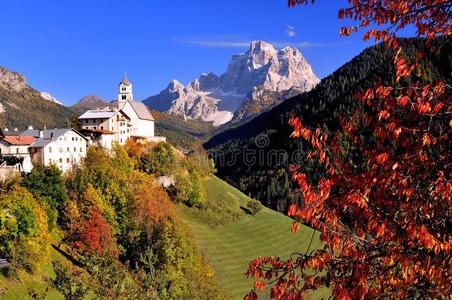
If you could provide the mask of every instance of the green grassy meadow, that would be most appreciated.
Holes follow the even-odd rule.
[[[242,299],[244,295],[250,291],[253,286],[254,279],[249,279],[244,275],[251,260],[260,256],[276,256],[286,259],[292,252],[306,250],[309,244],[313,230],[305,226],[301,227],[298,233],[293,233],[290,229],[292,222],[290,218],[264,207],[255,217],[247,214],[241,208],[233,220],[232,216],[221,224],[212,224],[209,214],[202,210],[187,207],[179,203],[176,208],[181,219],[189,225],[195,236],[200,249],[206,256],[208,261],[213,267],[222,288],[231,299]],[[216,177],[212,177],[202,181],[206,189],[207,207],[215,203],[226,209],[234,210],[233,206],[237,203],[244,208],[249,198],[238,190]],[[323,289],[311,295],[311,299],[329,298],[329,290]],[[321,246],[316,232],[311,247],[316,248]],[[268,298],[268,291],[259,296],[263,299]]]
[[[6,289],[7,293],[0,298],[3,299],[32,299],[28,294],[28,288],[33,288],[40,292],[45,290],[47,285],[43,279],[43,277],[53,277],[54,273],[52,265],[52,261],[59,261],[65,263],[72,264],[63,255],[53,248],[51,246],[50,251],[50,257],[37,274],[31,275],[24,272],[20,272],[18,278],[12,278],[12,276],[6,278],[4,274],[0,272],[0,287]],[[59,292],[54,289],[49,289],[46,299],[65,299]],[[52,232],[51,236],[53,244],[58,244],[60,237],[56,234]]]

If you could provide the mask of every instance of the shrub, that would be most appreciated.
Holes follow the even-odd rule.
[[[262,206],[261,202],[255,199],[252,199],[247,202],[247,206],[251,211],[252,215],[255,216],[258,212],[262,210]]]

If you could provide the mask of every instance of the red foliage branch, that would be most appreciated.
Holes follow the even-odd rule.
[[[394,61],[396,82],[411,82],[401,87],[384,86],[380,84],[357,95],[356,99],[365,103],[366,109],[340,119],[345,138],[335,134],[330,138],[319,128],[315,130],[304,127],[298,117],[292,116],[290,124],[294,129],[292,137],[304,139],[313,146],[307,158],[316,158],[328,171],[316,186],[311,185],[300,167],[292,166],[292,177],[302,190],[305,205],[303,210],[292,204],[287,214],[297,219],[292,226],[292,231],[297,231],[300,223],[305,223],[319,231],[324,248],[319,250],[307,250],[303,253],[295,253],[286,262],[274,257],[261,257],[251,261],[246,275],[257,278],[254,289],[264,289],[266,285],[272,285],[270,297],[280,299],[302,299],[311,291],[323,286],[330,287],[335,298],[353,299],[439,297],[447,298],[452,292],[452,257],[450,252],[452,244],[452,186],[450,177],[452,164],[452,100],[449,85],[439,81],[423,85],[415,77],[416,65],[409,65],[402,55],[402,48],[396,39],[385,34],[379,35],[373,31],[369,34],[388,41],[386,46],[395,52]],[[381,1],[348,1],[353,7],[342,11],[346,17],[365,20],[371,18],[378,24],[400,22],[396,30],[415,22],[419,34],[433,39],[437,33],[451,35],[450,14],[451,6],[449,1],[384,1],[385,9],[397,14],[391,18],[381,16]],[[346,140],[353,143],[367,162],[366,167],[361,167],[343,159],[344,151],[342,144]],[[420,20],[411,20],[410,10],[428,4],[437,5],[420,11]],[[257,295],[253,290],[244,299],[256,299]],[[289,5],[300,4],[308,1],[289,1]],[[409,3],[408,11],[403,12],[403,3]],[[442,5],[443,12],[436,11]],[[347,35],[351,32],[340,32]]]
[[[367,28],[371,25],[376,25],[377,29],[370,29],[363,35],[363,39],[366,40],[373,36],[376,42],[381,39],[385,41],[394,36],[397,31],[411,25],[415,25],[417,36],[425,36],[430,39],[439,34],[446,36],[452,34],[452,1],[448,0],[387,0],[383,1],[377,0],[348,0],[349,7],[340,9],[338,13],[338,19],[349,18],[360,23],[355,26],[341,28],[340,34],[347,36],[361,28]],[[289,0],[287,4],[291,7],[298,5],[305,5],[316,2],[314,0]],[[377,27],[383,25],[387,25],[387,27],[382,29]]]

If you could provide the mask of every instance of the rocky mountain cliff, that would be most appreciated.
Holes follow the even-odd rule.
[[[197,79],[191,82],[185,87],[176,80],[171,81],[167,88],[157,95],[149,97],[144,100],[145,104],[154,109],[171,114],[207,121],[212,121],[216,126],[251,115],[246,113],[246,108],[239,115],[235,113],[248,103],[251,98],[260,105],[260,111],[267,109],[266,103],[272,106],[275,102],[262,99],[258,99],[260,95],[268,98],[268,95],[275,95],[280,98],[288,90],[295,90],[300,93],[311,90],[319,81],[306,60],[296,48],[287,47],[278,51],[270,44],[260,41],[251,42],[250,47],[246,53],[233,56],[225,73],[219,77],[211,72],[202,75]],[[260,93],[253,93],[253,87],[259,87]]]
[[[63,103],[58,100],[54,97],[48,93],[46,92],[41,92],[42,99],[43,98],[47,100],[58,104],[63,105]]]
[[[24,76],[16,72],[7,69],[0,66],[0,128],[8,127],[11,128],[26,129],[28,125],[32,125],[36,128],[42,128],[46,125],[48,128],[57,127],[63,127],[73,114],[71,109],[44,98],[41,93],[29,86]]]

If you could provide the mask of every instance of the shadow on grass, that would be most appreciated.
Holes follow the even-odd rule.
[[[62,255],[74,265],[78,267],[83,267],[83,264],[81,263],[77,260],[71,255],[54,244],[53,243],[51,244],[54,249]]]
[[[247,214],[252,215],[252,211],[246,207],[242,206],[239,207]]]

